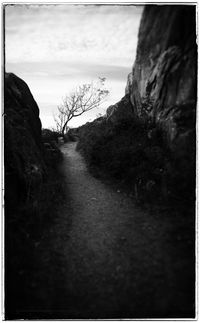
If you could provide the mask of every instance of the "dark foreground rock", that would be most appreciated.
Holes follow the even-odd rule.
[[[41,123],[39,117],[39,109],[26,83],[14,74],[5,74],[4,93],[4,121],[5,141],[5,210],[5,315],[6,319],[15,319],[22,308],[27,312],[30,306],[36,306],[37,302],[41,303],[41,294],[39,288],[34,288],[40,278],[40,273],[38,270],[38,254],[36,249],[41,238],[44,230],[51,222],[59,199],[63,199],[60,176],[56,173],[56,167],[61,158],[61,153],[58,149],[57,145],[50,142],[46,145],[42,142],[41,129]]]
[[[6,209],[7,213],[14,211],[19,208],[19,204],[23,203],[33,188],[41,184],[45,168],[42,152],[41,131],[41,123],[39,117],[39,109],[26,83],[15,75],[10,73],[6,73],[4,87],[5,89],[4,104],[5,136],[5,189]]]

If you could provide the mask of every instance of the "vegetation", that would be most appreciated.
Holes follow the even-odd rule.
[[[46,129],[42,129],[42,142],[45,143],[55,142],[58,143],[58,138],[60,135],[60,133],[54,130]]]
[[[93,82],[88,84],[84,84],[79,87],[64,98],[62,104],[58,106],[58,112],[56,116],[54,116],[56,127],[58,133],[62,134],[63,138],[67,128],[69,121],[76,117],[80,116],[85,113],[93,109],[98,107],[105,99],[110,92],[104,88],[105,78],[99,78],[98,82],[94,84]]]
[[[89,168],[93,174],[103,177],[109,177],[118,182],[132,192],[137,201],[157,202],[161,201],[177,203],[183,204],[183,198],[186,203],[194,201],[195,174],[194,173],[193,156],[184,163],[181,159],[174,158],[167,146],[162,131],[154,126],[154,124],[146,119],[146,121],[140,121],[137,119],[122,121],[114,124],[105,119],[99,123],[95,122],[84,125],[78,129],[79,137],[79,142],[77,147],[86,159]]]

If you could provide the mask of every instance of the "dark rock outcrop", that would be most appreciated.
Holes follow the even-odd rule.
[[[44,299],[43,294],[44,289],[48,290],[48,283],[44,283],[46,288],[41,287],[41,275],[46,274],[46,267],[41,264],[41,251],[38,253],[37,243],[41,241],[45,231],[55,216],[57,209],[66,197],[64,193],[62,178],[57,167],[62,157],[62,155],[56,143],[57,134],[51,131],[43,131],[43,137],[41,131],[41,123],[39,117],[39,109],[26,83],[14,74],[5,74],[4,91],[4,129],[5,147],[4,151],[5,163],[5,316],[7,320],[27,317],[27,313],[31,313],[32,309],[43,308],[48,300],[48,296]]]
[[[196,103],[197,97],[197,57],[196,34],[196,14],[194,5],[147,5],[144,10],[139,30],[137,52],[136,59],[132,71],[128,76],[125,92],[125,97],[118,103],[108,108],[106,116],[115,122],[125,118],[129,119],[136,116],[141,120],[147,119],[150,120],[163,130],[166,139],[166,143],[177,156],[191,154],[190,148],[194,148],[195,136]]]
[[[4,92],[4,116],[5,150],[5,195],[6,209],[7,213],[14,212],[19,208],[20,204],[24,203],[25,199],[29,198],[32,190],[40,186],[45,169],[44,161],[43,160],[41,134],[41,123],[39,117],[39,109],[26,83],[15,75],[7,72],[5,75]]]
[[[170,148],[179,153],[185,149],[188,154],[188,143],[194,135],[195,121],[197,82],[196,74],[197,70],[196,23],[196,17],[195,6],[191,5],[180,5],[176,6],[172,5],[151,5],[145,7],[140,26],[138,39],[137,54],[132,73],[128,78],[126,93],[129,93],[131,101],[136,113],[139,118],[149,117],[157,123],[164,131]]]
[[[132,105],[130,101],[129,95],[127,94],[117,103],[109,107],[106,112],[106,119],[115,124],[124,120],[126,120],[133,117],[134,113],[134,110]]]

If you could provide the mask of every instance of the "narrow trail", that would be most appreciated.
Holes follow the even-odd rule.
[[[135,206],[132,200],[123,193],[116,191],[90,175],[83,159],[75,149],[77,143],[68,143],[63,145],[61,149],[64,155],[62,170],[66,183],[66,200],[61,207],[54,224],[46,233],[38,249],[43,267],[44,274],[40,284],[40,299],[45,318],[75,318],[79,319],[110,318],[186,317],[191,316],[193,296],[193,272],[192,263],[194,255],[192,251],[193,245],[190,232],[185,228],[184,219],[168,218],[143,211]]]

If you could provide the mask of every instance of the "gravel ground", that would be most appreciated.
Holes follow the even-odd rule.
[[[83,159],[75,149],[77,143],[68,143],[63,145],[61,149],[64,155],[64,159],[61,171],[66,181],[66,199],[61,206],[53,225],[46,231],[43,237],[36,247],[40,263],[33,288],[36,290],[38,305],[29,310],[33,317],[46,318],[90,319],[101,318],[113,319],[122,318],[179,318],[194,317],[194,229],[193,220],[176,214],[171,215],[164,212],[147,212],[135,206],[133,200],[124,193],[108,186],[90,175]]]

